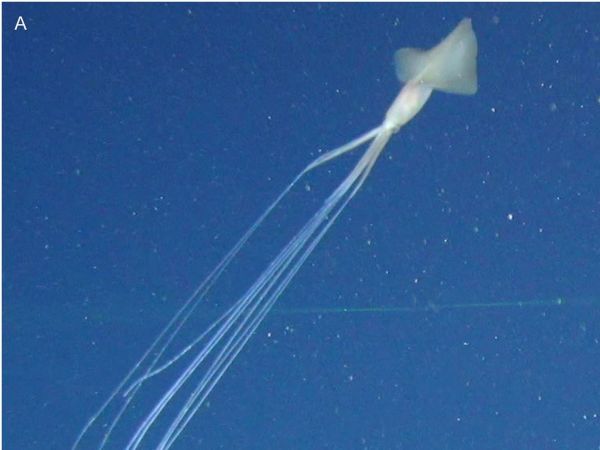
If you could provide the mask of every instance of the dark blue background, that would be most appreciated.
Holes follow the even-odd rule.
[[[336,147],[379,123],[399,88],[391,61],[397,47],[434,45],[464,17],[471,16],[479,42],[479,92],[472,98],[435,93],[418,117],[393,138],[366,185],[317,250],[210,398],[210,405],[189,426],[176,448],[274,449],[598,449],[600,445],[600,13],[599,5],[498,4],[330,4],[244,5],[3,4],[3,229],[4,449],[68,449],[79,430],[185,298],[271,200],[319,150]],[[351,166],[356,157],[347,156],[306,180],[269,222],[216,292],[213,306],[230,302],[230,292],[241,291]],[[406,307],[414,311],[336,314],[292,313],[291,308]],[[12,30],[19,15],[26,20],[28,32]]]

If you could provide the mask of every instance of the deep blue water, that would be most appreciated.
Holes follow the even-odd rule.
[[[432,47],[465,16],[472,17],[479,44],[479,91],[473,98],[435,93],[421,113],[394,137],[364,187],[306,264],[211,396],[174,448],[238,449],[591,450],[600,447],[600,5],[499,4],[296,4],[278,5],[144,4],[3,4],[3,393],[4,450],[67,449],[90,417],[188,295],[284,186],[320,151],[340,145],[378,124],[399,89],[391,57],[400,46]],[[302,182],[256,237],[215,290],[187,332],[202,331],[208,318],[245,289],[356,161],[356,153],[323,168]],[[375,308],[378,312],[318,313],[306,309]],[[25,19],[28,31],[12,31],[18,15]],[[123,426],[132,430],[137,421],[128,415]]]

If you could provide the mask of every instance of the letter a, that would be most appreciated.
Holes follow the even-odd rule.
[[[15,31],[19,28],[22,27],[26,32],[27,30],[27,28],[24,20],[22,16],[19,16],[16,24],[14,29]]]

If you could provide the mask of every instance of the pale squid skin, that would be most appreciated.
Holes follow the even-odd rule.
[[[395,133],[403,126],[411,120],[423,107],[433,92],[432,88],[418,81],[409,81],[402,89],[388,110],[383,123],[383,127],[393,133]]]
[[[240,352],[317,245],[362,185],[393,134],[416,116],[435,90],[456,94],[471,95],[477,91],[476,57],[478,44],[469,19],[463,19],[445,39],[428,51],[406,48],[398,50],[395,55],[397,76],[404,85],[386,113],[382,124],[346,144],[327,152],[309,163],[252,225],[181,307],[126,376],[82,429],[71,449],[112,448],[135,450],[142,446],[163,450],[171,448]],[[172,349],[173,342],[201,302],[205,301],[216,281],[257,229],[285,196],[306,173],[366,143],[368,147],[353,169],[240,297],[232,301],[228,309],[183,349]],[[156,402],[131,414],[138,422],[132,429],[126,428],[123,416],[140,406],[133,400],[141,397],[144,384],[178,362],[182,365]]]

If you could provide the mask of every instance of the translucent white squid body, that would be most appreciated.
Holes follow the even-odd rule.
[[[225,256],[178,311],[168,324],[96,413],[89,419],[77,438],[72,448],[105,448],[110,447],[130,449],[145,447],[169,450],[283,292],[297,272],[361,186],[392,135],[396,133],[420,111],[434,90],[455,94],[471,95],[477,92],[476,58],[477,54],[477,41],[469,19],[463,19],[450,34],[435,47],[426,51],[409,48],[399,49],[395,55],[396,74],[404,85],[386,113],[382,124],[339,148],[329,151],[313,161],[292,181]],[[214,322],[192,342],[169,358],[164,357],[168,350],[173,355],[172,343],[200,302],[204,300],[218,278],[263,221],[295,184],[309,171],[367,142],[371,143],[353,169],[306,223],[269,264],[249,288]],[[142,395],[141,390],[152,378],[168,370],[176,372],[172,381],[157,401],[148,408],[137,425],[128,430],[125,422],[131,422],[133,400]],[[141,412],[136,409],[135,419]]]

